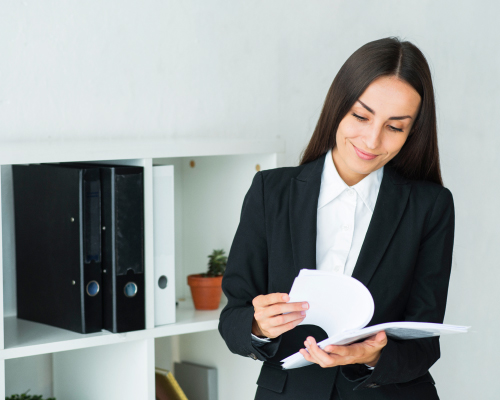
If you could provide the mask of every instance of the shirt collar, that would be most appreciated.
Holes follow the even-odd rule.
[[[321,178],[321,184],[318,202],[318,209],[324,206],[333,200],[349,187],[342,179],[339,175],[333,161],[331,153],[332,149],[329,149],[326,155]],[[383,175],[383,171],[384,167],[382,167],[372,172],[352,187],[357,193],[365,204],[373,214]]]

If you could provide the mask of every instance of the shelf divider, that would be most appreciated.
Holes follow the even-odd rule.
[[[3,273],[3,233],[2,212],[3,202],[1,201],[2,197],[2,174],[0,170],[0,275],[2,278],[2,285],[0,285],[0,346],[0,350],[5,348],[5,344],[4,335],[4,306]],[[5,372],[0,375],[4,377],[0,380],[2,383],[5,390]],[[0,396],[2,396],[2,391],[0,387]]]
[[[145,257],[145,274],[146,308],[145,312],[146,320],[146,329],[151,329],[155,327],[154,316],[155,313],[154,306],[155,274],[154,273],[154,243],[153,222],[154,218],[153,213],[153,163],[151,158],[143,159],[144,177],[144,235]]]

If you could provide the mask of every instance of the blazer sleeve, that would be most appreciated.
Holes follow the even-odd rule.
[[[443,323],[452,263],[452,256],[454,237],[454,206],[451,192],[443,187],[437,197],[424,235],[420,244],[420,248],[416,262],[412,286],[408,302],[405,311],[404,320],[409,321]],[[402,340],[388,339],[388,343],[381,352],[381,356],[374,370],[370,371],[363,365],[351,365],[341,367],[342,374],[349,380],[360,383],[353,389],[372,388],[382,385],[407,382],[415,379],[425,374],[428,370],[440,357],[439,336],[425,339]]]
[[[218,328],[229,349],[234,353],[263,361],[275,355],[281,340],[280,337],[273,339],[267,344],[257,346],[252,340],[251,334],[254,311],[252,301],[257,295],[267,294],[268,280],[268,248],[267,244],[264,199],[264,182],[263,173],[260,171],[255,174],[251,186],[245,196],[242,207],[239,224],[231,246],[222,283],[222,289],[228,300],[227,304],[221,312]]]

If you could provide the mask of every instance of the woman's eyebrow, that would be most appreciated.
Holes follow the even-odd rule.
[[[404,116],[394,116],[389,118],[389,120],[402,120],[408,118],[412,119],[412,117],[408,115]],[[361,101],[361,100],[358,99],[357,101],[368,111],[374,115],[375,115],[375,113],[373,109],[372,109]]]

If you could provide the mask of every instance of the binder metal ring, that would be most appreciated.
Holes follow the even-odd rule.
[[[161,289],[165,289],[167,287],[167,283],[168,281],[166,276],[164,275],[160,276],[160,277],[158,281],[158,285],[160,288]]]
[[[138,289],[137,285],[133,282],[128,282],[124,287],[124,293],[126,297],[134,297],[137,293]]]
[[[89,296],[93,297],[97,295],[99,293],[100,287],[98,282],[94,280],[91,280],[86,286],[86,291]]]

